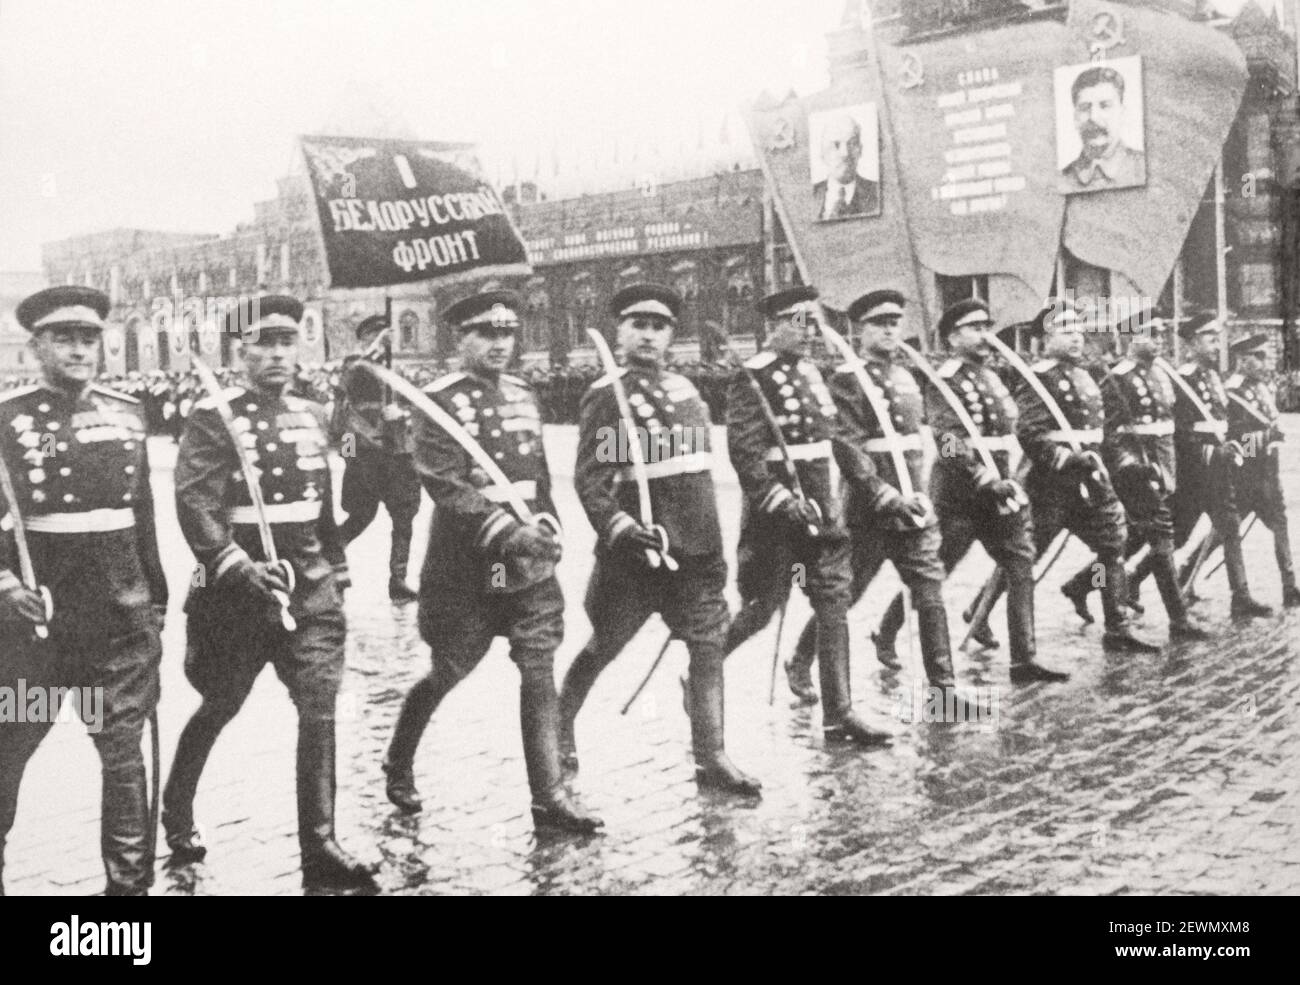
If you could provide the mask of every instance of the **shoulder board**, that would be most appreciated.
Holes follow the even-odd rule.
[[[1123,375],[1128,373],[1134,368],[1135,364],[1132,360],[1126,358],[1119,361],[1112,367],[1111,372],[1115,375]]]
[[[938,370],[938,374],[944,378],[949,378],[955,375],[962,365],[961,359],[952,358],[943,363]]]
[[[12,400],[35,392],[41,389],[40,384],[33,384],[0,393],[0,402]]]
[[[498,379],[520,387],[531,388],[531,384],[523,378],[507,374],[502,373]]]
[[[454,372],[442,377],[426,386],[423,392],[430,393],[437,393],[465,379],[466,375],[462,372]]]
[[[1189,376],[1194,374],[1198,368],[1196,363],[1189,362],[1182,365],[1177,368],[1178,373],[1185,376]]]
[[[764,350],[759,352],[744,363],[747,368],[754,369],[760,369],[766,366],[776,359],[776,354],[769,350]]]
[[[1044,359],[1032,365],[1033,371],[1037,373],[1044,373],[1049,371],[1057,365],[1056,359]]]
[[[855,359],[851,361],[846,361],[838,365],[835,369],[835,374],[839,374],[843,373],[850,374],[856,373],[857,370],[865,367],[865,363],[859,359]]]
[[[91,390],[100,395],[105,396],[134,404],[139,402],[136,398],[125,393],[111,389],[102,385],[94,384]]]
[[[626,368],[621,368],[614,374],[607,374],[595,380],[591,385],[592,388],[600,388],[610,385],[614,379],[623,377],[627,372]]]
[[[286,407],[292,412],[303,412],[308,410],[313,407],[314,402],[302,397],[294,395],[286,395],[284,399]]]
[[[247,392],[243,387],[235,386],[225,388],[222,392],[222,395],[228,404]],[[194,409],[211,410],[216,410],[216,401],[210,396],[205,396],[194,405]]]
[[[1228,378],[1224,383],[1225,387],[1231,389],[1236,389],[1242,386],[1244,382],[1244,378],[1240,373],[1235,373]]]

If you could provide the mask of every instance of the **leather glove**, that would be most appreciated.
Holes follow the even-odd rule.
[[[613,540],[611,546],[636,554],[640,554],[646,550],[659,552],[663,546],[658,535],[640,524],[626,526]]]
[[[927,499],[918,493],[909,497],[900,495],[891,500],[883,506],[882,510],[886,516],[899,520],[909,525],[919,525],[928,515],[930,511],[930,506]]]
[[[353,584],[350,575],[350,570],[345,566],[341,566],[334,569],[335,583],[340,592],[344,591],[351,588]]]
[[[778,511],[781,516],[793,526],[802,531],[808,528],[820,528],[822,518],[819,511],[811,501],[794,496],[782,504]]]
[[[10,576],[1,583],[4,587],[0,589],[0,622],[11,623],[29,623],[33,625],[42,625],[45,621],[45,605],[42,596],[37,592],[27,588],[15,577]]]
[[[559,543],[553,538],[549,532],[534,524],[519,524],[505,540],[502,544],[502,552],[506,557],[527,558],[551,561],[559,561],[561,551]]]
[[[1215,455],[1223,462],[1239,468],[1244,464],[1245,456],[1244,449],[1237,441],[1226,441],[1215,450]]]
[[[279,565],[249,560],[235,567],[227,576],[245,589],[250,594],[256,597],[261,597],[278,604],[276,593],[289,594],[289,586]]]
[[[167,610],[166,606],[156,604],[151,606],[151,610],[156,631],[160,634],[164,631]]]
[[[1019,502],[1023,497],[1023,492],[1018,483],[1013,480],[1004,478],[996,480],[987,487],[990,493],[1001,507],[1010,507],[1011,504]]]

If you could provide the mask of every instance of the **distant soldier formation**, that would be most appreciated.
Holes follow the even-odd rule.
[[[1039,654],[1035,587],[1064,537],[1076,537],[1095,558],[1060,589],[1086,623],[1094,590],[1101,599],[1103,649],[1130,659],[1161,649],[1133,629],[1148,574],[1158,586],[1172,645],[1210,637],[1189,613],[1190,589],[1211,551],[1222,549],[1234,619],[1268,618],[1274,611],[1251,594],[1241,539],[1256,521],[1271,531],[1285,608],[1300,606],[1279,467],[1280,425],[1268,337],[1255,335],[1233,343],[1234,373],[1218,375],[1222,324],[1205,314],[1174,324],[1149,307],[1133,313],[1116,335],[1127,344],[1114,362],[1088,363],[1086,318],[1066,302],[1051,302],[1028,328],[1042,350],[1031,363],[998,335],[995,313],[979,299],[951,305],[936,323],[943,354],[934,366],[917,352],[905,296],[885,285],[831,313],[811,286],[782,290],[761,300],[768,331],[758,353],[684,374],[667,363],[683,301],[670,287],[638,283],[612,298],[608,327],[624,361],[593,331],[599,368],[517,373],[521,299],[510,290],[474,294],[445,313],[457,336],[459,369],[407,379],[392,370],[391,325],[378,315],[356,327],[361,353],[338,367],[301,370],[298,345],[303,305],[291,296],[263,296],[243,318],[242,370],[128,377],[114,390],[95,381],[109,298],[90,287],[53,287],[29,297],[17,309],[43,378],[1,394],[0,687],[103,687],[105,727],[94,736],[103,776],[101,843],[108,895],[145,895],[153,882],[159,821],[172,866],[199,864],[209,854],[192,807],[208,755],[269,663],[296,706],[296,774],[301,877],[308,891],[377,892],[376,869],[341,847],[335,837],[335,701],[345,665],[347,549],[384,507],[391,521],[388,592],[394,603],[415,602],[430,669],[407,693],[376,777],[398,811],[421,812],[418,757],[422,736],[441,703],[503,636],[520,675],[520,735],[535,828],[588,837],[603,826],[573,795],[581,754],[599,739],[579,719],[598,677],[656,613],[690,654],[682,689],[697,784],[739,798],[761,797],[762,781],[731,760],[725,745],[725,657],[777,619],[779,632],[795,587],[813,609],[784,672],[797,701],[821,704],[823,741],[873,752],[891,741],[852,705],[848,613],[889,561],[903,584],[870,640],[879,663],[900,669],[899,635],[915,621],[921,663],[914,677],[962,722],[985,710],[955,676],[946,577],[978,542],[997,569],[963,614],[971,644],[999,648],[987,616],[1004,594],[1010,683],[1057,684],[1070,676]],[[196,561],[186,600],[185,676],[202,700],[182,730],[161,797],[147,785],[143,736],[149,729],[156,758],[161,626],[168,606],[149,480],[147,433],[178,438],[174,504],[181,533]],[[574,490],[597,540],[584,602],[592,633],[556,687],[554,657],[566,630],[566,601],[555,569],[565,550],[542,426],[561,419],[578,423]],[[737,573],[742,607],[733,617],[724,598],[728,575],[716,487],[713,423],[722,423],[743,499]],[[50,723],[3,721],[0,725],[0,875],[25,768]],[[423,488],[435,505],[418,588],[408,582],[411,535]],[[331,453],[342,453],[341,523],[335,516]],[[1172,330],[1184,341],[1188,361],[1176,368],[1166,360]],[[1190,542],[1203,516],[1212,532]],[[1191,546],[1181,571],[1174,551]]]

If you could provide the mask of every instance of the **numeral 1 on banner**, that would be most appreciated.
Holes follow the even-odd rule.
[[[417,187],[417,182],[405,155],[394,155],[393,160],[406,187],[413,189]]]

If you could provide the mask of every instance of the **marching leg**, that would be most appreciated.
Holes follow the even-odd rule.
[[[526,655],[519,662],[521,672],[520,715],[526,768],[532,797],[531,810],[535,826],[589,834],[604,825],[599,819],[585,812],[570,800],[564,788],[558,736],[559,722],[559,705],[554,683],[552,659],[549,654]]]
[[[689,696],[691,712],[691,730],[697,780],[701,786],[748,795],[759,795],[762,783],[738,769],[726,755],[724,739],[724,689],[723,658],[719,647],[703,642],[690,642],[690,658]]]
[[[413,769],[414,757],[424,731],[437,707],[460,679],[448,662],[435,658],[433,670],[413,686],[404,700],[382,767],[386,780],[386,795],[393,804],[406,813],[417,813],[423,808],[414,780]]]
[[[297,758],[297,791],[299,834],[304,889],[326,889],[376,891],[372,867],[351,856],[335,840],[334,812],[336,788],[336,748],[335,723],[332,718],[314,717],[303,711],[299,712]]]
[[[868,726],[852,708],[849,659],[849,636],[847,623],[842,615],[828,614],[825,618],[817,619],[818,659],[823,711],[823,735],[827,743],[849,743],[869,747],[879,747],[890,744],[891,736]]]

